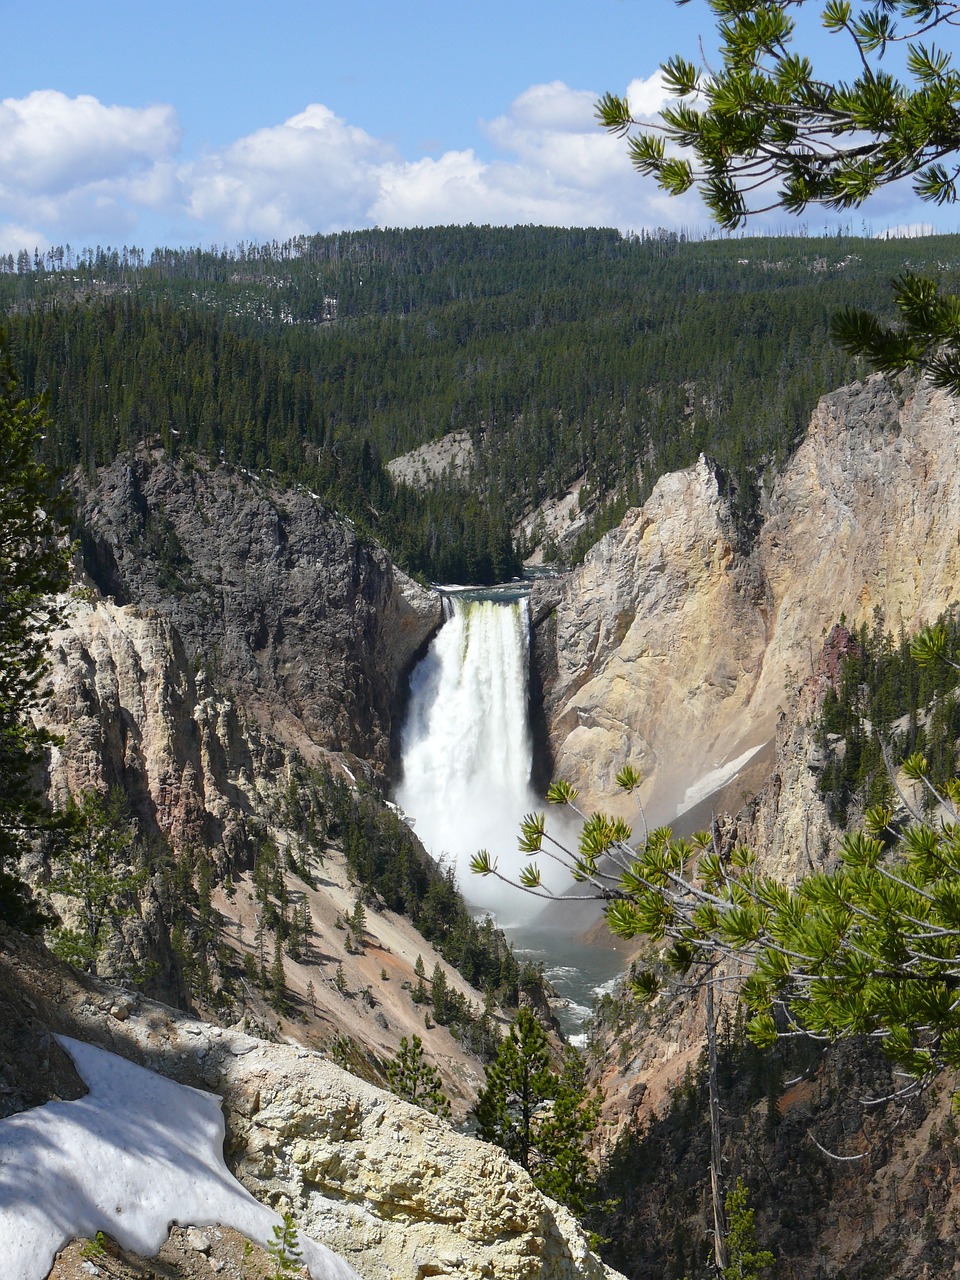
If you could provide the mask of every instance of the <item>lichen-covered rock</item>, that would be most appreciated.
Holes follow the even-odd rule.
[[[76,974],[35,943],[0,925],[0,1002],[7,993],[30,1011],[37,1030],[53,1042],[50,1031],[91,1042],[182,1083],[215,1091],[224,1101],[227,1164],[257,1199],[292,1213],[299,1228],[346,1258],[366,1280],[416,1280],[439,1274],[466,1280],[618,1280],[589,1249],[587,1239],[570,1214],[537,1191],[528,1175],[496,1148],[460,1134],[443,1121],[343,1071],[318,1053],[294,1045],[269,1043],[236,1030],[214,1026],[137,995],[127,996],[93,976]],[[12,1088],[23,1089],[32,1074],[31,1060],[21,1056],[8,1079]],[[124,1017],[116,1017],[117,1000],[125,1000]]]
[[[227,1062],[220,1087],[228,1116],[228,1153],[237,1176],[259,1198],[281,1205],[288,1201],[305,1230],[349,1261],[367,1280],[418,1280],[437,1273],[472,1280],[495,1276],[500,1280],[612,1280],[613,1275],[590,1251],[585,1236],[569,1213],[536,1190],[528,1174],[496,1148],[455,1132],[441,1120],[341,1072],[316,1055],[293,1054],[288,1048],[269,1046]]]

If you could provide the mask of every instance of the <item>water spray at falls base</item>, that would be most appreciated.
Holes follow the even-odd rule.
[[[446,621],[411,678],[410,705],[402,740],[403,779],[397,793],[398,804],[414,819],[416,832],[433,856],[454,866],[459,887],[469,901],[494,913],[504,926],[529,918],[538,910],[538,901],[491,878],[471,875],[468,862],[478,849],[485,847],[512,879],[528,859],[516,849],[522,816],[543,805],[531,788],[532,744],[528,723],[529,618],[527,598],[479,598],[464,593],[444,596]],[[566,881],[560,872],[550,887],[561,889]]]

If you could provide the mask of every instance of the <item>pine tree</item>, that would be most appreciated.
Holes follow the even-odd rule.
[[[282,947],[279,932],[275,935],[274,944],[274,953],[269,974],[269,1000],[274,1009],[281,1013],[286,1010],[287,1002],[287,990]]]
[[[423,1043],[419,1035],[414,1035],[411,1044],[406,1037],[402,1037],[397,1055],[388,1066],[387,1076],[389,1089],[399,1097],[443,1118],[450,1118],[450,1104],[445,1092],[441,1075],[435,1066],[426,1061],[423,1051]]]
[[[66,585],[65,555],[56,545],[57,521],[61,506],[48,473],[34,459],[42,435],[50,427],[39,401],[30,402],[22,396],[7,352],[5,335],[0,332],[0,918],[23,930],[37,932],[47,920],[44,912],[32,899],[28,889],[11,868],[39,834],[57,834],[58,824],[50,816],[33,784],[33,773],[52,737],[32,726],[28,714],[45,666],[46,638],[56,619],[54,594]]]
[[[553,1068],[547,1033],[529,1010],[521,1007],[506,1037],[501,1041],[494,1062],[487,1068],[486,1085],[479,1095],[475,1113],[478,1137],[502,1147],[514,1160],[530,1172],[537,1187],[582,1217],[596,1204],[594,1167],[588,1151],[588,1137],[596,1128],[600,1103],[599,1093],[586,1091],[584,1063],[575,1049],[567,1049],[560,1071]]]
[[[262,913],[258,913],[256,920],[256,927],[254,939],[254,945],[257,981],[262,992],[267,991],[266,942],[266,927]]]
[[[731,962],[741,977],[737,990],[749,1016],[745,1024],[748,1037],[758,1047],[772,1047],[781,1035],[807,1032],[822,1040],[870,1036],[912,1081],[900,1089],[899,1097],[921,1090],[939,1070],[960,1068],[960,1007],[955,997],[960,971],[960,778],[949,778],[940,789],[931,782],[928,759],[916,751],[899,763],[901,774],[934,800],[943,817],[934,825],[927,821],[922,807],[899,792],[906,819],[895,822],[888,806],[876,806],[865,813],[862,829],[845,835],[836,864],[827,871],[811,871],[792,889],[761,873],[753,850],[741,846],[722,854],[708,831],[678,840],[667,827],[648,832],[638,844],[625,821],[596,812],[584,822],[575,851],[546,834],[543,814],[529,815],[521,825],[522,847],[534,854],[550,841],[567,860],[575,877],[603,899],[607,925],[617,936],[662,942],[655,967],[634,974],[631,985],[638,998],[649,999],[675,974],[710,985],[719,962]],[[920,666],[957,661],[942,651],[947,639],[936,625],[920,632],[910,646]],[[577,793],[561,781],[547,791],[551,803],[572,805]],[[497,874],[495,863],[484,850],[471,861],[476,874]],[[628,766],[616,776],[620,788],[634,793],[641,778]],[[521,882],[533,891],[542,887],[536,862],[521,871]]]
[[[725,1207],[728,1223],[726,1238],[728,1261],[722,1272],[723,1280],[759,1280],[763,1272],[774,1265],[776,1261],[774,1254],[768,1250],[760,1249],[754,1221],[755,1211],[749,1207],[749,1194],[742,1179],[738,1178],[734,1187],[726,1196]]]
[[[348,919],[348,926],[357,949],[362,955],[365,946],[364,933],[366,922],[366,910],[359,895],[355,901],[354,907]]]
[[[921,41],[937,24],[955,25],[958,6],[926,0],[884,0],[856,5],[847,0],[824,0],[820,18],[841,55],[846,48],[848,72],[833,82],[794,46],[796,0],[708,0],[718,20],[721,56],[715,66],[698,66],[681,55],[670,58],[661,68],[666,89],[676,100],[654,124],[634,119],[627,97],[606,93],[596,108],[602,125],[619,136],[628,135],[628,155],[640,173],[653,177],[668,195],[681,195],[696,187],[715,220],[728,230],[742,226],[752,215],[780,207],[798,215],[811,204],[833,209],[855,209],[884,185],[911,177],[918,198],[940,205],[956,202],[960,188],[960,119],[956,110],[958,76],[950,53]],[[873,314],[847,308],[834,319],[834,335],[845,349],[861,354],[883,373],[925,370],[936,383],[960,394],[960,299],[939,293],[936,282],[906,273],[894,282],[894,299],[902,327],[889,329]],[[899,44],[906,44],[906,79],[900,79],[883,55]]]
[[[568,1046],[560,1074],[553,1087],[553,1104],[537,1128],[536,1141],[539,1157],[535,1180],[542,1191],[567,1206],[577,1217],[583,1218],[597,1202],[594,1187],[595,1169],[586,1144],[597,1127],[602,1099],[599,1090],[587,1092],[586,1069],[582,1055]]]
[[[300,1271],[303,1264],[297,1231],[291,1214],[287,1212],[283,1216],[283,1222],[273,1227],[271,1240],[267,1244],[267,1251],[273,1261],[275,1268],[272,1280],[284,1280],[288,1276]]]
[[[431,988],[433,1015],[436,1022],[441,1025],[445,1025],[448,1021],[448,986],[445,973],[438,961],[435,965],[431,980]]]
[[[54,932],[53,949],[65,959],[83,969],[96,973],[97,961],[109,925],[118,923],[123,914],[132,910],[136,895],[146,879],[145,869],[137,864],[140,860],[134,829],[124,793],[115,787],[105,796],[93,791],[86,792],[78,805],[72,803],[68,811],[72,834],[55,859],[50,889],[73,901],[79,915],[79,928],[60,927]]]
[[[508,1034],[502,1041],[495,1060],[487,1070],[485,1087],[479,1094],[476,1112],[478,1137],[501,1147],[524,1168],[529,1170],[535,1139],[535,1117],[543,1104],[554,1096],[556,1079],[550,1068],[550,1049],[545,1031],[529,1010],[521,1008]]]

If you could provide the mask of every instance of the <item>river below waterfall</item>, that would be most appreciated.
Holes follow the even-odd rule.
[[[478,849],[486,848],[511,880],[531,858],[517,850],[518,827],[525,814],[545,807],[531,787],[533,748],[529,725],[529,623],[527,591],[514,584],[490,591],[443,589],[445,622],[411,677],[410,702],[402,737],[402,779],[395,798],[434,858],[453,866],[463,895],[482,912],[490,913],[512,942],[519,957],[542,963],[546,977],[569,1005],[557,1013],[566,1034],[576,1037],[596,995],[621,973],[625,962],[616,952],[581,940],[583,914],[555,907],[543,914],[543,903],[522,890],[470,872],[469,862]],[[559,894],[571,883],[568,876],[542,856],[537,861],[550,888]]]
[[[564,932],[560,923],[543,924],[533,920],[528,924],[509,927],[505,931],[519,959],[542,964],[545,978],[567,1004],[553,1009],[566,1036],[574,1043],[580,1043],[585,1020],[589,1018],[596,998],[611,991],[626,967],[623,957],[615,951],[587,941],[573,933]]]

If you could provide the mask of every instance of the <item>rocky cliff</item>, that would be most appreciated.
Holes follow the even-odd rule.
[[[276,491],[236,472],[175,464],[159,454],[120,459],[77,494],[83,562],[76,587],[62,602],[62,625],[52,636],[38,717],[61,738],[48,763],[47,786],[57,807],[88,790],[123,789],[144,843],[166,849],[182,869],[190,902],[170,902],[169,874],[156,857],[139,903],[128,904],[98,961],[101,974],[130,977],[147,993],[183,1007],[201,994],[208,1012],[240,1017],[271,1034],[318,1046],[342,1036],[341,1050],[359,1060],[390,1061],[403,1036],[426,1035],[427,1051],[443,1073],[458,1115],[474,1097],[483,1073],[478,1058],[445,1027],[424,1028],[424,1009],[411,998],[418,956],[430,974],[439,963],[452,990],[479,1010],[484,1001],[405,918],[368,892],[363,947],[344,927],[360,892],[340,843],[327,839],[314,765],[322,764],[352,787],[353,774],[384,775],[407,668],[439,620],[439,600],[397,571],[380,548],[368,545],[307,493]],[[286,898],[309,923],[309,940],[283,958],[287,1009],[282,1017],[263,999],[263,964],[274,954],[275,938],[257,944],[261,913],[252,876],[262,850],[276,850]],[[200,861],[207,866],[216,943],[201,943],[196,891]],[[202,950],[211,975],[199,984],[184,973]],[[49,869],[40,862],[27,870],[33,882],[45,885]],[[374,839],[369,820],[358,815],[367,841]],[[69,920],[72,904],[55,899]]]
[[[759,535],[750,547],[738,542],[717,477],[704,458],[691,470],[663,477],[643,509],[633,510],[558,587],[548,583],[535,610],[554,772],[578,786],[589,806],[615,802],[614,775],[624,762],[636,765],[647,779],[642,796],[654,821],[669,821],[774,737],[778,717],[812,669],[826,633],[843,612],[852,626],[882,609],[889,627],[910,629],[933,617],[955,598],[960,567],[960,486],[955,465],[960,439],[960,411],[955,401],[924,384],[902,399],[879,377],[823,397],[813,416],[807,437],[772,489]]]
[[[495,1275],[502,1280],[617,1280],[617,1274],[598,1261],[571,1215],[537,1191],[527,1174],[497,1149],[457,1133],[444,1122],[357,1079],[306,1048],[264,1042],[241,1032],[216,1027],[70,971],[36,945],[0,926],[0,1025],[23,1014],[33,1038],[64,1034],[93,1043],[185,1084],[215,1092],[222,1098],[227,1128],[226,1155],[232,1171],[261,1201],[293,1214],[299,1228],[346,1258],[367,1280],[418,1280],[439,1274],[473,1280]],[[0,1068],[11,1088],[37,1093],[29,1061],[7,1057],[0,1042]],[[45,1096],[77,1096],[70,1078],[48,1079]],[[198,1251],[210,1254],[210,1239]]]
[[[194,671],[208,670],[243,699],[246,709],[300,749],[311,745],[349,754],[382,770],[387,767],[404,678],[412,659],[441,620],[440,601],[399,572],[380,548],[367,542],[305,490],[281,490],[235,470],[174,462],[160,453],[123,456],[89,482],[79,482],[76,498],[84,568],[101,594],[117,603],[157,611],[175,627]]]
[[[707,824],[716,811],[721,840],[751,843],[767,871],[786,882],[829,859],[839,841],[819,795],[812,723],[843,640],[838,618],[855,627],[882,611],[888,628],[913,630],[956,601],[960,564],[960,485],[954,465],[960,446],[960,411],[955,401],[923,384],[900,398],[880,378],[825,396],[813,416],[807,437],[766,498],[761,529],[750,545],[737,539],[717,476],[705,459],[686,472],[663,478],[643,509],[630,512],[566,580],[541,587],[536,638],[555,773],[579,786],[588,806],[611,807],[616,769],[632,762],[645,774],[644,802],[651,821]],[[862,1100],[894,1088],[867,1046],[849,1046],[821,1061],[772,1063],[742,1047],[728,1025],[723,1095],[726,1175],[744,1174],[751,1184],[763,1241],[780,1254],[779,1275],[922,1277],[955,1266],[954,1228],[960,1173],[947,1081],[908,1113],[895,1104],[863,1108]],[[603,1008],[593,1051],[605,1094],[608,1140],[622,1136],[608,1190],[625,1197],[608,1230],[622,1238],[613,1255],[630,1274],[685,1274],[706,1248],[704,1202],[707,1119],[697,1068],[703,1043],[703,1007],[688,991],[649,1010],[615,998]]]
[[[384,775],[405,671],[439,619],[438,603],[305,493],[280,493],[228,471],[180,466],[145,453],[118,462],[77,494],[83,569],[52,640],[39,716],[61,736],[47,767],[49,788],[58,804],[88,789],[123,788],[142,834],[168,842],[178,864],[196,850],[214,866],[210,904],[219,932],[217,1010],[239,1024],[227,1031],[69,970],[14,934],[0,940],[0,1022],[17,1033],[0,1039],[0,1114],[84,1090],[50,1032],[74,1033],[225,1097],[233,1167],[256,1195],[295,1212],[300,1226],[351,1256],[370,1280],[436,1274],[599,1280],[607,1274],[569,1214],[537,1193],[529,1179],[503,1156],[332,1066],[332,1054],[375,1077],[406,1035],[420,1034],[461,1117],[482,1079],[479,1059],[446,1026],[436,1025],[412,993],[421,957],[428,976],[439,964],[449,991],[479,1011],[484,999],[399,915],[370,893],[360,937],[343,926],[358,896],[341,847],[324,839],[325,825],[307,839],[290,814],[314,784],[308,765],[320,760],[348,781],[352,771]],[[253,861],[269,842],[278,850],[285,891],[310,922],[310,940],[296,955],[284,954],[284,1010],[271,1010],[256,988],[258,911]],[[118,926],[140,960],[150,960],[149,989],[184,994],[157,874],[152,873],[143,897]],[[184,1276],[210,1258],[231,1271],[236,1244],[218,1234],[199,1249],[178,1237],[167,1246]],[[57,1276],[72,1276],[83,1260],[76,1246],[58,1262]],[[115,1250],[110,1266],[137,1267]],[[247,1035],[253,1025],[283,1045]]]

